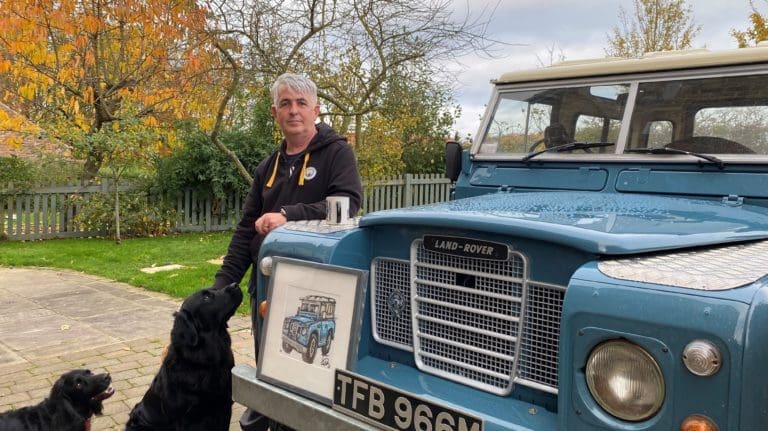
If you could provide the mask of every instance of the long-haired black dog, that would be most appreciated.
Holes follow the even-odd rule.
[[[21,408],[0,414],[0,430],[5,431],[89,431],[91,417],[102,413],[102,401],[110,397],[114,392],[109,374],[93,374],[90,370],[78,369],[63,374],[54,384],[48,397],[38,404]]]
[[[227,323],[242,301],[243,295],[237,283],[220,288],[209,288],[198,291],[186,299],[175,314],[170,346],[159,370],[142,400],[132,409],[126,427],[126,431],[182,431],[225,431],[229,429],[232,407],[232,386],[231,370],[234,365],[230,336],[227,330]]]

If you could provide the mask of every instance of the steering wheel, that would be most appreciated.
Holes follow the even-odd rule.
[[[546,139],[545,138],[541,138],[529,146],[528,151],[529,153],[535,151],[538,146],[544,143],[545,143]]]

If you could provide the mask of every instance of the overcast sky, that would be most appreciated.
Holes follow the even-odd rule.
[[[477,16],[483,8],[491,8],[498,3],[489,28],[489,36],[510,45],[502,48],[503,58],[493,59],[471,56],[461,58],[460,63],[464,65],[464,71],[458,74],[455,93],[457,102],[462,107],[462,113],[454,128],[463,137],[468,135],[475,136],[479,127],[479,119],[491,94],[490,80],[498,77],[504,72],[534,68],[539,65],[538,57],[548,64],[549,60],[548,50],[553,47],[557,55],[563,54],[567,60],[604,57],[608,34],[619,24],[619,9],[621,5],[630,16],[634,13],[634,0],[500,0],[454,0],[455,11],[466,14],[467,7],[471,16]],[[693,47],[715,50],[737,48],[735,40],[730,34],[731,29],[745,30],[749,23],[748,18],[751,11],[749,0],[689,0],[695,23],[701,25],[701,29],[694,41]],[[754,0],[758,10],[764,13],[768,10],[763,0]]]

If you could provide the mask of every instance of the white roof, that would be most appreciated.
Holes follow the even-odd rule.
[[[742,64],[754,64],[765,63],[768,68],[768,44],[762,43],[755,47],[751,47],[728,50],[710,51],[706,49],[695,49],[679,51],[669,51],[649,53],[640,58],[630,59],[608,57],[584,60],[569,60],[544,68],[510,72],[504,74],[493,83],[500,84],[526,82],[559,79],[616,75],[657,71],[712,67]]]

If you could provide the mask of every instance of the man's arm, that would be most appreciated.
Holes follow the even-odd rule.
[[[251,188],[246,198],[244,209],[244,213],[233,234],[223,263],[215,276],[214,286],[224,286],[234,282],[239,283],[252,263],[254,247],[257,251],[261,241],[257,237],[255,222],[261,213],[262,209],[261,194],[263,183],[262,165],[273,158],[269,157],[257,167]]]

